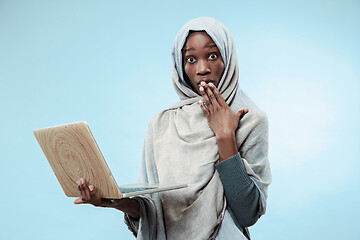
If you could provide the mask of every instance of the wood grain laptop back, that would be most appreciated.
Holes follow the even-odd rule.
[[[86,122],[77,122],[51,127],[38,129],[34,130],[34,134],[44,153],[49,162],[51,167],[60,183],[65,194],[69,197],[80,197],[80,193],[75,182],[81,178],[87,179],[88,183],[94,185],[101,197],[114,199],[121,198],[121,194],[115,181],[98,147]]]

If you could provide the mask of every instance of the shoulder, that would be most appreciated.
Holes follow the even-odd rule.
[[[170,117],[170,112],[173,110],[166,109],[157,113],[150,118],[148,122],[148,127],[150,126],[154,126],[162,124],[160,123],[168,122]]]
[[[266,113],[260,108],[255,103],[242,89],[238,89],[237,92],[235,99],[235,103],[233,107],[234,109],[232,110],[236,111],[241,108],[245,107],[249,109],[249,112],[241,119],[241,123],[246,125],[250,125],[251,127],[262,126],[267,128],[268,126],[268,118]]]
[[[249,112],[241,119],[238,130],[236,134],[238,140],[240,144],[249,147],[259,142],[267,142],[269,132],[267,115],[262,110],[258,109],[249,109]]]
[[[244,121],[245,119],[247,123],[252,125],[255,126],[262,125],[260,126],[268,127],[268,118],[265,112],[258,108],[249,109],[249,111],[244,117]]]
[[[162,134],[162,131],[166,131],[167,127],[168,128],[172,121],[170,120],[173,118],[172,115],[173,112],[177,110],[174,109],[165,109],[157,113],[150,118],[148,122],[147,128],[147,132],[150,133]]]

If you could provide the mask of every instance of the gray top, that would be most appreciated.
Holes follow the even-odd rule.
[[[203,17],[192,20],[183,26],[175,39],[172,54],[172,80],[180,101],[155,115],[149,122],[145,139],[143,157],[138,182],[167,184],[178,183],[190,183],[189,187],[182,189],[153,194],[138,199],[140,206],[140,222],[134,222],[128,221],[129,225],[137,234],[137,239],[228,239],[232,238],[241,239],[245,238],[241,231],[235,226],[241,224],[250,225],[256,221],[257,217],[256,210],[247,216],[242,213],[238,214],[237,204],[245,204],[239,201],[251,199],[245,196],[233,201],[229,194],[225,194],[224,188],[235,189],[235,197],[244,194],[250,194],[253,200],[246,204],[245,208],[254,201],[258,203],[259,215],[264,214],[266,208],[267,188],[271,181],[271,175],[268,158],[268,123],[266,115],[239,87],[239,70],[234,43],[230,33],[226,27],[214,18]],[[233,112],[245,107],[250,111],[241,119],[235,134],[237,149],[240,154],[243,165],[238,165],[245,168],[248,177],[243,172],[239,171],[234,176],[239,175],[240,180],[229,178],[230,187],[226,186],[228,181],[221,179],[220,175],[215,166],[219,159],[219,155],[216,138],[207,121],[199,105],[200,96],[185,84],[182,74],[182,47],[189,32],[195,30],[204,30],[215,42],[224,60],[225,69],[217,87],[225,100]],[[226,173],[226,162],[220,164],[219,169],[224,165]],[[231,213],[235,218],[229,217]],[[245,211],[242,206],[240,210]]]
[[[219,173],[224,189],[227,202],[227,206],[221,226],[217,234],[216,239],[230,239],[235,236],[241,239],[246,239],[245,236],[249,236],[248,230],[246,228],[256,223],[260,216],[260,195],[258,190],[252,179],[248,176],[239,152],[237,154],[215,165],[216,168]],[[139,221],[134,220],[126,216],[125,218],[130,229],[136,236],[139,225]],[[153,205],[149,199],[136,198],[142,207],[148,209],[148,211],[152,211],[152,207],[149,206],[145,207],[145,205]]]

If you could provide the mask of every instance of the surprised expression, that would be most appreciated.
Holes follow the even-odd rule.
[[[200,95],[199,87],[201,82],[203,81],[207,83],[211,82],[217,87],[223,73],[224,69],[224,65],[222,57],[219,50],[214,42],[209,35],[205,32],[193,32],[189,34],[182,50],[184,71],[192,88],[196,92]]]

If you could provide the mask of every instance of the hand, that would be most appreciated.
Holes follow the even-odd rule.
[[[114,201],[107,199],[101,198],[100,196],[93,185],[88,186],[87,181],[83,179],[81,179],[75,183],[77,184],[77,185],[81,195],[81,197],[74,200],[74,204],[91,204],[95,206],[107,207],[111,207],[114,205]]]
[[[241,108],[234,114],[219,92],[215,85],[211,83],[207,84],[202,81],[199,90],[204,100],[200,100],[200,106],[202,110],[207,119],[208,123],[210,127],[217,137],[225,137],[232,136],[235,132],[238,126],[240,119],[248,112],[248,108]]]
[[[82,179],[76,182],[81,195],[81,197],[74,200],[74,204],[91,204],[95,206],[106,207],[111,207],[122,211],[130,216],[134,219],[138,219],[140,216],[140,207],[138,202],[134,199],[127,198],[110,200],[110,199],[101,198],[101,196],[97,193],[96,188],[92,185],[88,186],[86,180]]]

